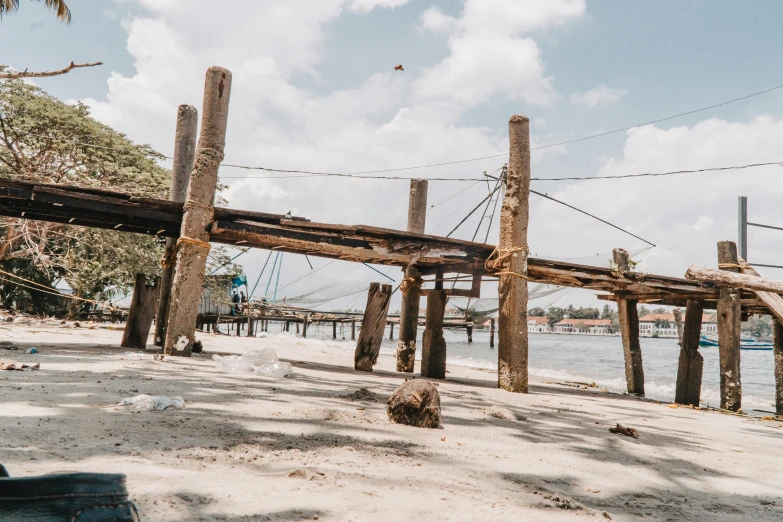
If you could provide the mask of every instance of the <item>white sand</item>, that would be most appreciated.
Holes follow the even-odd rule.
[[[299,339],[282,333],[257,340],[200,333],[206,353],[162,362],[121,358],[121,331],[1,323],[0,339],[40,349],[38,356],[0,349],[0,359],[42,363],[40,371],[0,372],[0,460],[13,475],[24,476],[68,470],[124,473],[144,520],[326,520],[330,521],[443,520],[643,520],[783,520],[783,430],[780,423],[681,408],[625,396],[535,382],[529,394],[511,394],[495,389],[495,374],[459,367],[450,368],[449,380],[439,383],[445,428],[431,431],[393,424],[387,419],[384,400],[405,378],[393,371],[394,359],[382,356],[373,375],[352,370],[352,344]],[[296,373],[293,379],[241,377],[217,373],[209,356],[215,352],[237,353],[270,345],[282,358],[292,362]],[[178,411],[132,413],[103,407],[140,393],[183,396],[187,407]],[[637,440],[608,432],[616,422],[637,428],[642,436]],[[377,400],[354,400],[349,396],[364,386],[379,396]]]

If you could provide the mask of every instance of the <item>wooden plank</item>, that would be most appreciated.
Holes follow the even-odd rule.
[[[389,304],[392,291],[391,285],[372,282],[369,287],[367,303],[362,321],[354,357],[355,369],[361,371],[372,372],[378,356],[383,339]]]
[[[720,289],[717,318],[718,326],[720,370],[721,408],[737,412],[741,407],[740,349],[741,331],[741,307],[739,294],[735,289],[724,287]],[[724,265],[723,271],[732,272],[731,277],[756,278],[739,274],[739,261],[735,242],[724,241],[718,243],[718,265]]]
[[[152,324],[160,291],[159,281],[156,276],[152,285],[147,285],[147,276],[143,274],[137,274],[134,286],[130,308],[121,344],[123,348],[145,349]]]
[[[681,348],[679,356],[675,395],[675,403],[699,407],[703,370],[703,357],[699,352],[699,344],[703,314],[703,308],[702,303],[696,300],[689,300],[686,306],[685,321],[682,337]]]

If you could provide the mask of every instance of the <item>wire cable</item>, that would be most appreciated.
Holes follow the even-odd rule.
[[[570,208],[584,214],[608,225],[619,230],[640,240],[654,247],[658,246],[643,238],[607,221],[594,215],[587,212],[562,201],[558,200],[547,195],[533,190],[530,190],[531,193],[535,194]]]
[[[531,181],[551,181],[590,180],[621,179],[629,178],[665,176],[683,174],[730,170],[738,170],[766,166],[770,166],[774,165],[783,166],[783,162],[778,161],[776,162],[755,163],[746,165],[732,166],[714,167],[690,170],[682,170],[654,173],[645,173],[605,176],[571,177],[549,178],[531,178]]]

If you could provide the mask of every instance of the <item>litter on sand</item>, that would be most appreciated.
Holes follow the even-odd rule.
[[[252,350],[241,356],[231,355],[222,357],[215,354],[212,357],[216,364],[216,369],[221,372],[236,374],[252,374],[273,377],[289,377],[293,376],[293,370],[290,363],[279,361],[275,350],[271,348],[265,348],[261,350]]]
[[[0,370],[14,371],[33,370],[40,370],[40,362],[33,365],[21,364],[11,361],[0,361]]]
[[[620,434],[637,439],[640,437],[639,432],[634,428],[621,426],[619,423],[613,428],[609,428],[609,432]]]
[[[136,412],[149,411],[160,411],[172,409],[183,409],[185,405],[185,400],[181,397],[153,396],[144,394],[124,399],[117,404],[120,406],[128,406],[130,411]]]

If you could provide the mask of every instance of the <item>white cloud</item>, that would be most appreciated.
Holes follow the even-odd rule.
[[[422,27],[437,32],[448,32],[450,54],[420,77],[415,84],[415,95],[422,100],[436,99],[453,101],[462,109],[481,104],[497,94],[508,100],[521,100],[531,104],[550,105],[556,97],[551,77],[547,76],[539,47],[530,36],[522,36],[536,29],[546,29],[563,24],[582,15],[585,9],[584,0],[550,0],[546,2],[523,0],[512,2],[500,0],[466,0],[462,15],[458,18],[448,17],[433,7],[422,14]]]
[[[571,96],[571,102],[575,105],[583,105],[592,108],[600,104],[606,104],[614,102],[627,94],[628,90],[610,88],[604,85],[599,85],[598,87],[584,92],[574,92]]]
[[[783,187],[777,182],[782,172],[778,165],[753,169],[619,180],[582,181],[561,185],[547,184],[548,194],[590,212],[657,244],[657,248],[643,255],[643,270],[681,277],[690,264],[716,265],[716,242],[723,240],[737,240],[737,196],[748,196],[750,213],[754,221],[778,223],[776,203],[783,197]],[[599,176],[730,166],[777,160],[783,156],[783,145],[778,138],[783,131],[783,120],[762,116],[743,123],[711,119],[689,126],[676,127],[666,130],[653,126],[630,130],[621,156],[607,160],[599,172]],[[531,245],[536,253],[556,255],[607,252],[618,246],[632,250],[646,246],[640,241],[555,203],[533,199],[531,218]],[[778,236],[753,231],[749,240],[749,257],[757,260],[773,250]]]
[[[411,0],[349,0],[348,5],[350,10],[367,13],[378,7],[392,9],[406,4]]]

